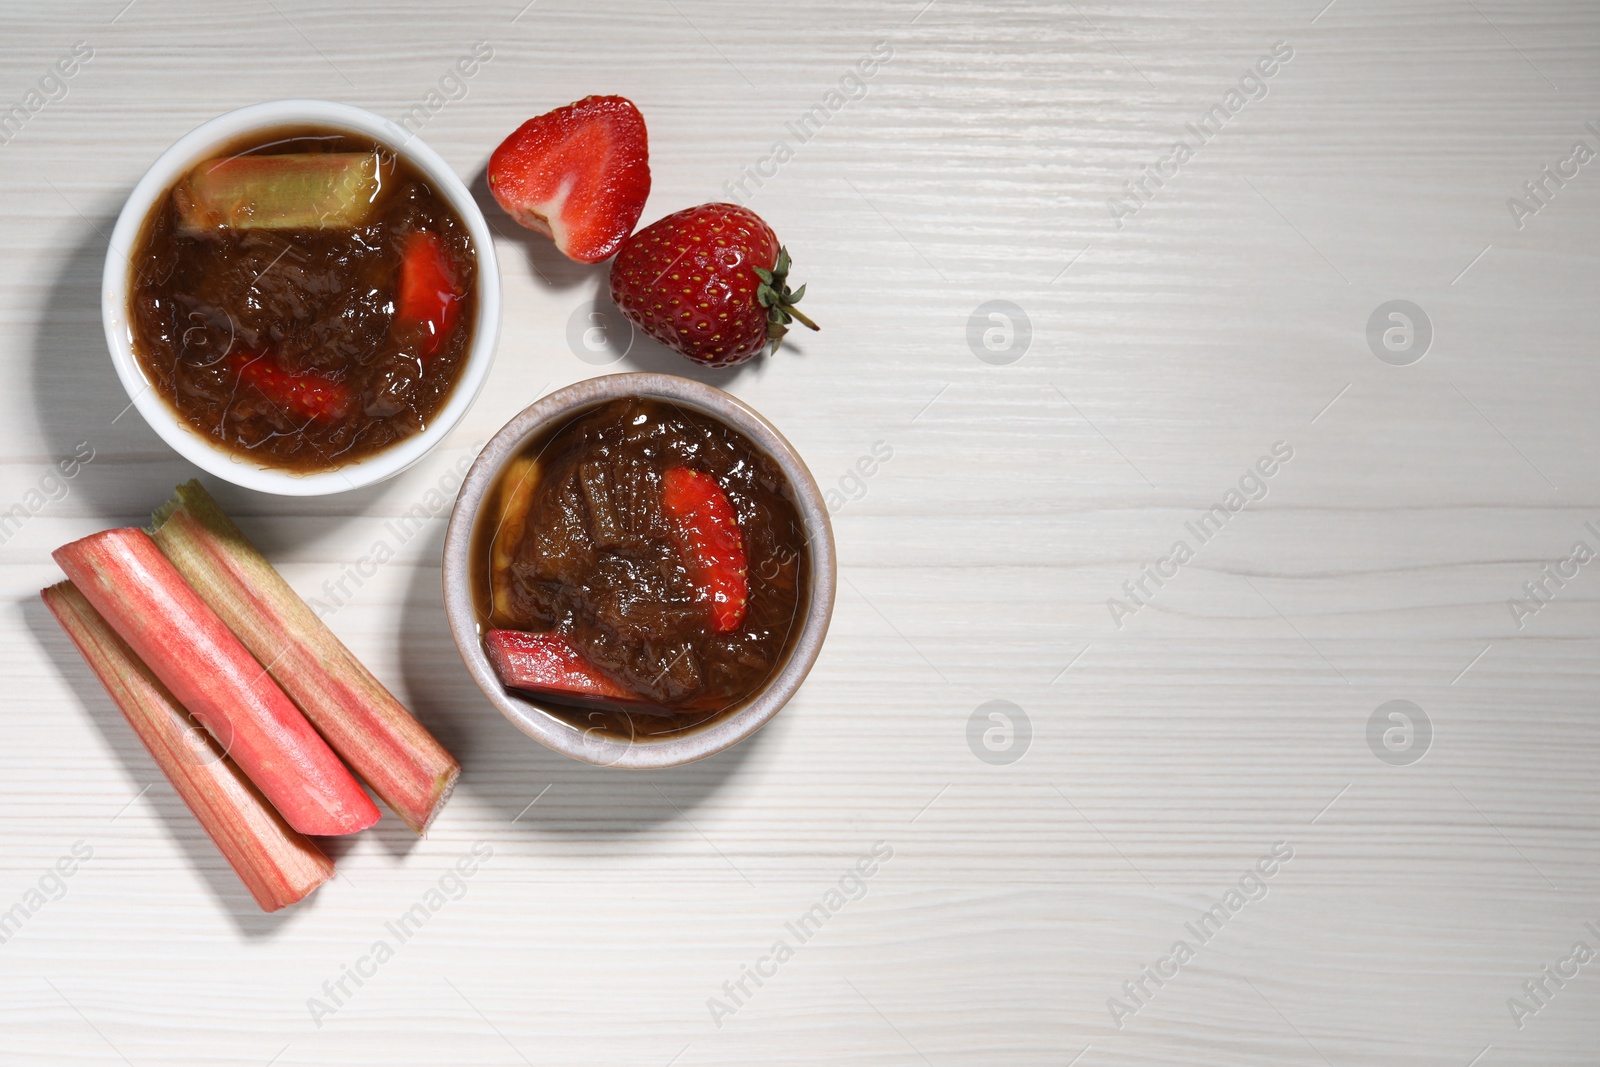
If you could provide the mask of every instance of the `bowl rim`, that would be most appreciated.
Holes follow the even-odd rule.
[[[465,477],[452,511],[443,549],[442,580],[445,607],[453,638],[470,675],[497,710],[522,731],[552,749],[585,763],[628,769],[652,769],[686,764],[728,749],[758,731],[793,697],[816,661],[829,628],[836,591],[836,554],[830,518],[821,492],[799,453],[766,419],[742,401],[718,388],[674,375],[632,372],[589,378],[550,393],[516,415],[482,448]],[[670,400],[716,418],[746,436],[777,463],[790,484],[811,553],[810,583],[805,618],[780,668],[742,707],[702,728],[660,741],[627,741],[582,731],[543,709],[536,699],[509,693],[498,680],[484,650],[472,596],[469,568],[474,529],[485,497],[505,463],[528,442],[560,420],[608,400],[634,395]]]
[[[501,282],[490,226],[466,185],[444,159],[409,130],[388,119],[353,105],[315,99],[285,99],[244,106],[209,119],[178,139],[157,158],[132,189],[118,217],[108,245],[101,284],[101,318],[112,362],[131,403],[156,433],[181,456],[212,475],[245,488],[283,496],[308,497],[344,492],[384,481],[416,463],[447,437],[468,411],[488,378],[498,341],[501,309]],[[327,126],[372,138],[390,148],[425,175],[461,218],[472,240],[477,261],[478,302],[473,339],[459,380],[444,407],[426,429],[376,454],[332,470],[302,474],[258,465],[226,451],[182,422],[148,380],[133,351],[129,311],[131,256],[148,212],[184,172],[219,147],[254,131],[299,124]]]

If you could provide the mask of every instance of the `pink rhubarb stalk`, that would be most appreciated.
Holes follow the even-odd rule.
[[[307,720],[222,621],[193,590],[143,530],[124,528],[101,532],[57,549],[53,556],[75,586],[171,692],[197,718],[294,829],[306,834],[335,835],[355,832],[377,821],[380,812]]]
[[[641,704],[640,698],[613,681],[587,660],[568,638],[557,632],[531,632],[495,628],[484,635],[485,649],[501,683],[509,688],[574,702],[612,704]]]
[[[264,911],[274,911],[299,901],[334,875],[334,865],[314,843],[291,828],[214,741],[200,731],[196,722],[69,581],[44,589],[40,595],[169,781]]]
[[[272,675],[332,747],[405,823],[421,835],[443,806],[460,772],[459,764],[341,642],[224,513],[197,481],[177,487],[177,496],[155,514],[152,532],[155,542],[189,583]]]

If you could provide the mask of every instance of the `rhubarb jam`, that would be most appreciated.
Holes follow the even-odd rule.
[[[304,472],[331,470],[375,453],[423,430],[444,406],[466,365],[476,313],[475,254],[467,228],[443,195],[391,148],[368,139],[328,129],[294,128],[259,133],[196,165],[159,200],[145,221],[130,262],[132,347],[147,379],[182,421],[226,450],[261,466]]]
[[[533,694],[578,729],[638,741],[696,728],[723,716],[760,690],[786,656],[803,623],[810,568],[807,540],[789,483],[775,461],[747,438],[714,418],[669,402],[632,397],[614,400],[576,416],[535,441],[502,469],[476,524],[473,552],[474,602],[484,631],[511,630],[563,637],[569,658],[593,681],[584,690],[614,688],[633,696],[624,702],[581,695],[569,680]],[[681,509],[673,498],[673,484],[720,495],[732,551],[716,558],[722,587],[735,580],[742,596],[723,596],[685,540]]]

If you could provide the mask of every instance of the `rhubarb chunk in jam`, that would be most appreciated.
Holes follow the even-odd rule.
[[[775,461],[741,434],[710,416],[656,400],[634,397],[611,401],[578,417],[533,444],[505,468],[478,522],[475,595],[493,663],[507,687],[574,708],[573,724],[629,737],[680,731],[714,720],[758,691],[781,662],[801,625],[810,564],[804,531],[787,481]]]
[[[476,309],[476,253],[464,222],[430,180],[387,145],[336,131],[296,128],[257,133],[191,168],[150,211],[130,260],[130,315],[134,353],[151,385],[185,424],[226,450],[261,466],[301,472],[329,470],[365,458],[420,432],[436,419],[466,367]]]

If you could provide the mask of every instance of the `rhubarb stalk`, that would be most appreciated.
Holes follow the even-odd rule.
[[[380,812],[307,720],[236,637],[193,590],[143,530],[124,528],[101,532],[57,549],[53,556],[75,586],[171,692],[199,720],[292,827],[302,833],[324,835],[352,833],[376,822]]]
[[[375,210],[389,167],[378,153],[287,153],[274,155],[247,154],[207,161],[196,167],[175,190],[181,225],[186,232],[196,233],[219,228],[289,230],[302,229],[350,229],[363,225]]]
[[[583,704],[646,706],[638,696],[618,685],[587,660],[568,638],[557,632],[531,632],[494,628],[486,633],[484,639],[487,655],[501,683],[509,688]]]
[[[491,626],[513,621],[511,611],[513,584],[512,566],[518,548],[523,537],[532,498],[539,481],[539,469],[537,457],[520,456],[509,460],[499,480],[495,493],[496,501],[491,515],[498,514],[497,524],[490,543],[490,573],[488,614]]]
[[[334,875],[334,865],[314,843],[292,829],[213,740],[199,731],[196,722],[69,581],[44,589],[40,595],[169,781],[263,910],[271,912],[299,901]]]
[[[152,532],[155,542],[200,595],[273,676],[340,756],[407,825],[421,835],[443,806],[459,774],[459,764],[341,642],[223,512],[197,481],[178,486],[177,496],[154,515]]]

